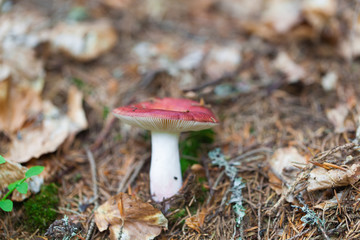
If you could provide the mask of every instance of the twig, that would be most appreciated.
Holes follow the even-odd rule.
[[[106,137],[112,128],[116,120],[114,116],[109,114],[110,115],[106,118],[105,125],[99,134],[95,141],[90,147],[91,150],[93,151],[97,149],[103,142]]]
[[[92,152],[87,148],[85,148],[90,165],[90,167],[92,178],[93,187],[94,199],[94,206],[95,204],[94,210],[96,210],[98,208],[99,204],[98,193],[97,182],[96,165]],[[95,221],[93,217],[92,219],[89,226],[85,240],[89,240],[92,238],[92,234],[94,230],[95,226]]]
[[[330,240],[329,236],[327,235],[325,230],[319,223],[318,226],[321,231],[323,235],[326,240]]]
[[[308,164],[310,165],[306,166],[297,178],[291,185],[287,190],[286,192],[282,194],[280,198],[272,208],[266,211],[267,216],[268,215],[271,215],[276,212],[285,199],[291,194],[293,193],[297,185],[304,180],[307,179],[311,171],[311,170],[316,166]]]
[[[149,154],[145,154],[135,166],[131,168],[131,171],[128,171],[128,172],[121,182],[118,189],[117,193],[123,192],[126,191],[127,187],[132,184],[132,183],[138,175],[143,166],[145,162],[149,157],[150,156]]]
[[[213,185],[212,182],[210,175],[210,174],[207,162],[205,157],[203,156],[201,159],[201,161],[205,171],[205,175],[207,180],[210,187],[209,192],[210,190],[210,196],[212,196],[214,192],[214,190],[211,186]]]
[[[326,157],[335,153],[339,151],[348,150],[353,148],[358,145],[355,143],[348,143],[346,144],[332,148],[331,150],[325,151],[321,153],[316,155],[311,161],[320,163],[324,162]]]
[[[219,175],[216,180],[212,186],[210,186],[210,189],[214,190],[217,186],[224,175],[225,173],[225,171],[222,171]],[[212,199],[213,194],[211,194],[211,190],[208,198],[206,204],[207,206],[210,202],[211,197]]]
[[[311,229],[312,228],[308,228],[308,229],[297,234],[292,237],[291,237],[285,240],[294,240],[309,232]]]
[[[283,202],[289,195],[293,193],[297,185],[301,182],[308,178],[309,175],[311,171],[315,166],[316,165],[308,164],[302,171],[300,174],[287,190],[286,192],[282,194],[280,198],[274,206],[270,209],[266,211],[266,215],[271,215],[277,211],[277,210]],[[326,157],[339,151],[348,150],[358,146],[356,143],[348,143],[343,145],[332,148],[331,150],[325,151],[313,157],[313,159],[309,162],[314,162],[321,163],[325,161]]]
[[[263,186],[263,180],[264,178],[262,177],[260,182],[259,191],[260,189],[259,194],[259,198],[258,202],[259,200],[258,215],[258,229],[257,234],[258,240],[261,240],[262,239],[261,234],[261,213],[262,199],[262,195],[261,191]]]
[[[270,148],[262,147],[264,148],[260,148],[249,151],[230,160],[228,161],[232,163],[233,163],[246,158],[250,156],[255,154],[260,153],[268,155],[273,152]]]

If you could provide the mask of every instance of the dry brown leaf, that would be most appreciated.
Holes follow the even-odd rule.
[[[16,46],[18,47],[3,49],[0,55],[0,60],[10,68],[12,82],[18,86],[24,88],[30,88],[37,92],[41,92],[44,84],[45,72],[42,60],[36,58],[34,50],[26,47]]]
[[[102,0],[102,3],[109,7],[119,10],[121,10],[125,9],[130,5],[131,1],[129,0]]]
[[[235,45],[233,46],[214,46],[209,52],[205,60],[204,65],[204,70],[207,75],[212,79],[217,79],[227,74],[230,74],[235,72],[241,62],[241,50],[240,46]]]
[[[295,167],[296,165],[302,167],[307,164],[306,158],[298,153],[297,149],[293,147],[289,147],[285,148],[281,148],[276,150],[270,160],[270,165],[271,169],[275,174],[276,176],[286,183],[289,184],[295,180],[297,174],[301,171],[299,168]]]
[[[115,30],[109,22],[105,21],[96,21],[98,22],[86,23],[78,23],[70,24],[60,23],[51,30],[48,37],[50,44],[54,51],[60,51],[80,61],[89,61],[94,59],[113,48],[117,42],[117,35]]]
[[[327,170],[323,168],[316,168],[310,172],[310,175],[308,181],[308,185],[307,189],[309,192],[318,190],[350,185],[355,183],[360,180],[360,164],[353,164],[345,171],[339,169],[335,169]]]
[[[341,41],[339,45],[339,52],[343,58],[347,59],[348,60],[352,58],[357,57],[360,55],[360,19],[358,16],[357,22],[356,22],[354,27],[352,27],[351,31],[349,31],[348,35],[341,38]]]
[[[351,121],[347,121],[347,117],[349,113],[349,109],[347,104],[338,104],[335,108],[329,109],[326,111],[326,115],[330,122],[334,125],[336,133],[340,133],[351,130],[355,130],[355,127]]]
[[[114,240],[116,239],[129,240],[143,240],[152,239],[160,234],[161,230],[167,228],[168,221],[161,212],[161,211],[153,207],[151,204],[143,202],[135,196],[131,197],[125,193],[120,193],[117,195],[112,197],[99,207],[95,212],[95,223],[101,232],[105,230],[109,227],[110,231],[110,238]]]
[[[218,2],[219,6],[225,13],[229,14],[234,17],[242,20],[244,19],[248,19],[255,16],[260,12],[262,11],[262,8],[263,0],[223,0]]]
[[[297,175],[301,170],[295,166],[303,167],[307,162],[305,157],[299,154],[296,148],[292,147],[285,148],[281,148],[276,150],[273,155],[270,159],[269,163],[272,171],[277,177],[285,183],[282,187],[274,176],[269,175],[273,182],[274,186],[269,185],[275,190],[277,194],[281,194],[285,189],[287,189],[286,185],[291,185],[292,182],[295,181]],[[294,197],[290,195],[287,199],[288,202],[292,202]]]
[[[27,89],[17,88],[15,87],[10,89],[9,95],[7,99],[0,99],[0,106],[5,106],[0,109],[0,131],[4,131],[9,135],[20,129],[26,121],[31,119],[35,117],[41,110],[42,105],[40,97],[38,93],[29,88]],[[7,86],[0,84],[0,88],[6,88]]]
[[[67,106],[68,104],[68,110],[67,115],[70,120],[72,124],[69,126],[71,127],[70,132],[72,133],[76,133],[87,128],[89,126],[88,125],[85,113],[82,106],[83,94],[82,92],[78,90],[75,86],[71,86],[69,90],[68,97]]]
[[[275,175],[272,171],[268,171],[267,175],[268,175],[270,185],[271,189],[273,189],[278,195],[282,194],[284,190],[283,188],[283,184],[282,180]]]
[[[24,178],[27,168],[20,165],[20,164],[12,162],[7,159],[7,162],[2,164],[0,164],[0,190],[1,190],[8,186],[9,184],[21,179]]]
[[[40,13],[41,12],[34,9],[35,8],[30,9],[19,4],[14,4],[10,11],[6,12],[2,12],[0,16],[0,48],[5,49],[12,49],[18,46],[25,46],[31,48],[37,45],[42,39],[40,32],[48,26],[50,22],[49,18]]]
[[[321,84],[324,90],[326,91],[330,91],[336,89],[336,87],[338,80],[338,76],[336,72],[334,71],[329,71],[322,77]]]
[[[268,2],[267,7],[263,13],[263,24],[269,26],[278,33],[283,33],[287,32],[297,24],[301,21],[301,6],[298,1],[286,0],[273,0]]]
[[[275,68],[285,74],[289,83],[293,83],[297,82],[305,77],[306,73],[304,69],[304,68],[297,64],[289,57],[287,53],[283,52],[280,52],[276,58],[274,62],[274,64]]]
[[[304,0],[302,3],[302,10],[307,21],[313,26],[319,30],[323,28],[325,24],[329,21],[331,17],[335,16],[336,12],[337,4],[336,0]]]
[[[55,151],[65,140],[70,135],[79,132],[87,127],[87,123],[84,111],[82,108],[82,96],[81,92],[74,88],[70,88],[69,92],[68,107],[69,110],[68,115],[63,115],[50,101],[44,101],[42,104],[42,112],[43,118],[41,122],[35,123],[19,130],[17,133],[9,136],[11,141],[8,153],[4,156],[8,159],[12,161],[20,163],[28,161],[32,158],[37,158],[46,153]]]
[[[314,206],[315,209],[320,209],[324,211],[325,211],[330,208],[338,205],[338,199],[342,199],[341,198],[343,194],[343,192],[341,192],[337,194],[337,199],[335,195],[332,199],[326,200]]]
[[[4,131],[6,134],[10,134],[21,128],[26,121],[32,120],[41,110],[41,103],[40,94],[44,84],[45,71],[44,71],[42,61],[35,58],[35,54],[33,50],[29,48],[21,47],[7,48],[2,51],[0,45],[0,127],[0,131]]]

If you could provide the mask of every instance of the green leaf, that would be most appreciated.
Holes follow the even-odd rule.
[[[0,207],[3,211],[10,212],[13,208],[13,202],[11,200],[7,199],[3,200],[0,200]]]
[[[0,155],[0,164],[6,163],[6,161],[3,156]]]
[[[23,179],[21,179],[19,180],[14,182],[8,185],[8,187],[9,191],[13,191],[19,184]]]
[[[36,166],[32,167],[29,169],[28,170],[25,174],[26,178],[29,178],[33,176],[38,175],[44,170],[44,167],[42,166]]]
[[[17,191],[18,191],[23,194],[26,194],[28,189],[28,183],[26,182],[24,182],[22,183],[16,187]]]

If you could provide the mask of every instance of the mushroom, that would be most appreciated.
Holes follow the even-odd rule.
[[[113,110],[113,114],[121,120],[126,123],[133,126],[137,126],[151,131],[152,151],[150,173],[150,189],[153,200],[160,202],[175,195],[179,191],[182,186],[182,179],[178,146],[180,133],[186,131],[197,131],[210,128],[217,125],[218,121],[210,110],[202,104],[188,99],[165,98],[161,99],[156,99],[118,108]]]

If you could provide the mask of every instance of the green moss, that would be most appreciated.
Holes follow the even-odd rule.
[[[103,106],[103,111],[102,115],[103,119],[106,119],[110,112],[110,108],[107,106]]]
[[[200,149],[202,144],[208,144],[213,143],[215,135],[215,132],[211,129],[207,129],[201,131],[193,132],[189,133],[188,137],[180,143],[181,158],[180,163],[181,161],[181,169],[183,174],[188,168],[190,166],[198,162],[195,160],[198,158],[199,152]]]
[[[57,214],[55,210],[57,207],[59,202],[58,191],[58,187],[53,183],[51,184],[42,186],[41,192],[25,202],[24,204],[25,210],[25,226],[28,231],[33,232],[37,229],[42,233],[46,231],[46,230],[53,221],[56,220]]]
[[[186,210],[183,208],[184,209],[180,209],[178,212],[171,216],[171,221],[172,219],[175,223],[175,221],[182,218],[186,216],[187,214]]]

